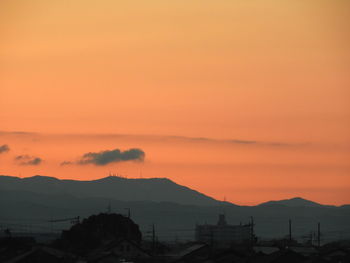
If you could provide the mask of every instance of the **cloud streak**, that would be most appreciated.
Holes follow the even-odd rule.
[[[160,141],[178,141],[198,143],[208,143],[223,144],[235,146],[250,146],[271,147],[275,148],[292,147],[304,147],[310,145],[310,143],[304,142],[291,142],[269,141],[262,141],[251,139],[224,139],[205,137],[193,137],[173,135],[162,135],[140,134],[107,134],[77,134],[73,133],[61,134],[44,134],[28,132],[16,131],[0,131],[0,136],[10,135],[19,136],[34,136],[37,140],[40,136],[44,136],[54,138],[68,138],[91,139],[133,139],[137,140]]]
[[[20,155],[15,157],[15,161],[18,162],[19,165],[40,165],[42,163],[42,159],[38,157],[35,157],[27,155]]]
[[[2,145],[0,147],[0,154],[3,153],[5,153],[9,151],[10,149],[8,145],[6,144]]]
[[[0,135],[4,136],[5,135],[17,135],[21,136],[26,135],[34,135],[38,134],[33,132],[17,131],[6,131],[0,130]]]

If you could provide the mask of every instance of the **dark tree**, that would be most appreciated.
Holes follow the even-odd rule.
[[[133,222],[130,218],[117,214],[108,214],[102,213],[98,215],[93,215],[79,223],[71,227],[71,229],[67,231],[63,231],[60,239],[55,242],[55,246],[81,255],[85,254],[93,249],[100,247],[103,244],[110,241],[123,239],[127,239],[139,244],[141,242],[142,236],[138,225]]]

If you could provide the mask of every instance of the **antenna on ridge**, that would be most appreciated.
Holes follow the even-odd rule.
[[[111,209],[112,211],[111,207],[111,203],[110,200],[109,200],[107,208],[107,214],[111,214]]]
[[[223,213],[226,217],[226,210],[225,207],[226,209],[225,204],[226,200],[226,196],[223,197],[222,205],[223,211]]]
[[[123,208],[128,211],[127,216],[129,219],[131,216],[131,209],[129,208]]]

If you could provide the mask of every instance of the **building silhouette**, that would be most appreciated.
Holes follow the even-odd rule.
[[[233,244],[242,244],[251,242],[253,235],[253,227],[252,223],[241,225],[243,224],[237,225],[233,225],[227,224],[226,219],[224,214],[220,214],[218,221],[216,225],[211,225],[207,224],[201,225],[196,225],[195,234],[196,241],[203,242],[216,247],[229,247]]]

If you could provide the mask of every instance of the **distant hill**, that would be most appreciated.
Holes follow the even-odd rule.
[[[258,206],[278,206],[297,207],[318,207],[325,206],[318,203],[308,200],[304,199],[300,197],[296,197],[294,198],[281,200],[275,201],[269,201],[261,204]]]
[[[137,179],[129,179],[115,176],[111,176],[97,180],[88,181],[62,180],[53,177],[37,176],[23,178],[7,176],[0,176],[0,189],[6,190],[25,191],[41,194],[71,195],[76,197],[85,198],[97,197],[102,198],[109,198],[122,201],[148,201],[159,202],[161,201],[189,205],[212,206],[221,204],[221,202],[214,199],[201,193],[184,186],[179,185],[169,179],[163,178]]]
[[[194,238],[195,224],[216,224],[218,215],[224,213],[229,224],[248,223],[252,215],[256,224],[255,231],[259,238],[276,238],[285,237],[288,232],[288,220],[291,219],[293,223],[293,237],[299,239],[317,229],[317,223],[321,221],[321,230],[324,242],[333,240],[350,238],[350,205],[338,206],[325,206],[300,198],[269,202],[256,206],[237,206],[227,202],[221,202],[166,179],[128,179],[116,177],[109,177],[98,180],[90,181],[59,180],[55,178],[38,176],[23,179],[9,176],[0,176],[0,229],[8,227],[14,230],[40,231],[47,232],[56,231],[70,226],[70,220],[56,223],[48,223],[52,219],[60,219],[73,218],[77,216],[83,218],[106,211],[110,208],[112,212],[127,214],[130,208],[132,218],[141,228],[146,237],[151,225],[155,224],[158,237],[162,240],[173,240],[177,238],[181,240],[190,240]]]

